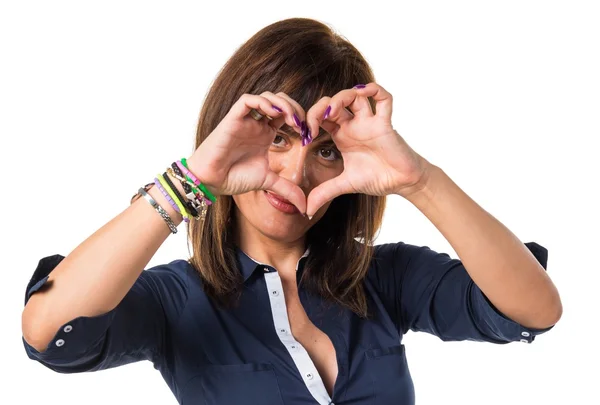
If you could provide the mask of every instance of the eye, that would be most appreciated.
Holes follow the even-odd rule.
[[[281,142],[285,142],[285,140],[282,135],[277,134],[275,137],[273,142],[272,143],[274,146],[281,147],[285,145]]]
[[[318,149],[318,154],[324,159],[329,161],[333,161],[337,160],[340,156],[340,153],[334,148],[327,148],[323,147]]]

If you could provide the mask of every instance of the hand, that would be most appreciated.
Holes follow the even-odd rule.
[[[325,203],[342,194],[357,193],[380,196],[396,193],[406,197],[416,190],[426,177],[429,162],[416,153],[393,128],[391,123],[392,107],[392,95],[375,82],[367,85],[358,85],[352,89],[343,90],[332,97],[324,97],[311,107],[306,114],[306,121],[312,134],[319,134],[318,127],[323,127],[332,137],[343,158],[344,170],[340,175],[321,184],[313,189],[308,196],[306,213],[311,218]],[[372,97],[376,104],[374,113],[367,97]]]
[[[218,195],[231,195],[240,194],[254,190],[269,190],[287,199],[297,207],[302,214],[306,209],[306,196],[299,186],[269,170],[268,152],[278,129],[287,124],[299,133],[304,111],[300,111],[292,106],[291,99],[284,93],[274,94],[270,92],[265,92],[260,95],[243,94],[209,136],[203,141],[188,161],[190,170],[213,192]],[[269,115],[273,120],[264,117],[259,122],[249,115],[250,109],[255,109],[263,115]]]

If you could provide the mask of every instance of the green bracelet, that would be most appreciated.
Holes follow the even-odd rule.
[[[207,198],[213,202],[216,202],[216,198],[203,184],[199,182],[198,187],[203,191]],[[185,168],[189,170],[189,168],[187,164],[186,158],[181,158],[181,162]],[[193,182],[192,178],[191,180],[186,174],[186,176],[189,180]]]

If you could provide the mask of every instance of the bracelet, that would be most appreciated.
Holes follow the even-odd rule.
[[[141,197],[141,192],[140,194],[139,191],[131,197],[130,202],[130,206],[134,202]],[[155,185],[155,183],[149,183],[145,185],[144,184],[143,188],[146,192],[147,191]]]
[[[180,213],[180,210],[178,206],[161,184],[158,178],[155,178],[154,181],[155,185],[158,187],[161,192],[169,202],[176,212]]]
[[[171,167],[174,172],[176,176],[175,177],[181,182],[184,189],[186,193],[188,193],[192,191],[194,187],[188,183],[187,179],[185,179],[183,174],[179,168],[176,162],[171,163]]]
[[[179,180],[191,190],[186,194],[187,200],[188,205],[190,205],[196,210],[196,214],[200,210],[200,217],[196,216],[193,218],[197,219],[204,220],[207,213],[208,205],[212,204],[209,200],[205,198],[203,192],[194,187],[190,187],[186,180],[178,176],[171,168],[167,168],[168,174]],[[197,194],[194,193],[196,190]]]
[[[177,233],[177,229],[175,225],[172,221],[168,213],[149,195],[146,191],[144,187],[142,187],[138,190],[138,194],[141,194],[154,208],[161,216],[165,221],[173,234]]]
[[[189,215],[187,211],[165,181],[161,174],[157,174],[156,177],[177,205],[179,207],[179,211],[183,218],[184,222],[189,222]]]
[[[168,175],[168,172],[163,173],[163,178],[168,185],[187,211],[191,216],[195,218],[199,215],[196,209],[190,201],[186,199],[181,195],[179,191],[172,182]]]
[[[199,187],[212,202],[216,202],[216,197],[204,186],[188,168],[186,158],[182,158],[181,160],[177,162],[178,165],[181,170],[186,176],[190,177],[193,182]]]
[[[187,176],[185,178],[177,176],[172,170],[172,172],[176,178],[190,187],[192,191],[191,193],[194,194],[196,200],[200,203],[203,199],[207,205],[212,205],[212,201],[207,198],[202,190],[198,188],[194,182]],[[181,165],[181,162],[176,162],[175,165]],[[202,188],[205,189],[203,185]],[[178,171],[181,173],[181,170]]]
[[[195,187],[195,184],[190,184],[187,179],[183,178],[180,171],[175,162],[172,164],[177,167],[177,171],[171,168],[167,168],[167,172],[172,176],[181,182],[182,186],[186,192],[186,195],[190,201],[194,203],[196,209],[201,205],[201,201],[205,201],[209,206],[213,203],[205,197],[202,191]]]

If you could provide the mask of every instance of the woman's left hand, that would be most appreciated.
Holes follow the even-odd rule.
[[[351,89],[343,90],[332,97],[325,97],[310,108],[305,117],[312,134],[318,134],[320,126],[330,134],[343,159],[344,169],[340,175],[317,186],[310,192],[307,202],[307,216],[312,216],[325,203],[342,194],[359,193],[378,196],[397,194],[407,197],[420,188],[427,177],[429,162],[413,150],[393,128],[391,123],[392,107],[392,95],[375,82],[364,85],[358,85]],[[376,104],[374,113],[367,97],[372,97]]]

